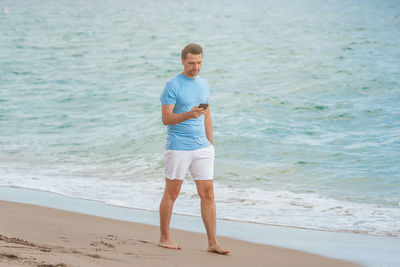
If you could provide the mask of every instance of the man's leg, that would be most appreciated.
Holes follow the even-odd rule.
[[[173,180],[165,179],[166,183],[164,193],[160,204],[160,208],[159,212],[160,216],[160,240],[158,246],[166,248],[175,249],[181,249],[181,247],[171,241],[170,237],[169,228],[173,205],[175,201],[179,194],[183,180]]]
[[[213,180],[195,180],[196,184],[198,193],[201,199],[201,211],[202,217],[207,233],[208,240],[209,244],[207,251],[209,252],[213,252],[221,254],[226,254],[231,251],[223,248],[218,242],[216,238],[216,211],[214,199]]]

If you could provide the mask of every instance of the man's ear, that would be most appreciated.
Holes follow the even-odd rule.
[[[184,60],[181,56],[181,60],[182,66],[184,64]]]

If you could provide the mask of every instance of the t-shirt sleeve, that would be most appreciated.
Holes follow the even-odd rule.
[[[161,103],[165,105],[171,105],[176,104],[176,90],[172,83],[169,81],[168,81],[165,86],[163,91],[160,97]]]

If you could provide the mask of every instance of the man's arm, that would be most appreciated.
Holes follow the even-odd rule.
[[[166,105],[162,104],[162,121],[164,125],[171,125],[178,124],[182,122],[190,119],[197,118],[207,112],[207,109],[205,112],[202,108],[198,108],[198,106],[192,107],[194,108],[190,111],[183,113],[173,113],[173,110],[175,105]]]
[[[205,128],[206,136],[210,143],[213,145],[212,125],[212,120],[211,116],[210,107],[208,107],[204,116],[205,116],[204,119]]]

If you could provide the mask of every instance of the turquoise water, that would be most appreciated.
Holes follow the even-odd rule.
[[[166,130],[161,121],[159,96],[166,81],[181,70],[179,55],[183,46],[190,42],[199,42],[205,49],[203,68],[201,74],[211,84],[216,160],[215,182],[218,218],[328,230],[348,231],[400,237],[400,5],[398,1],[204,1],[200,3],[193,1],[1,1],[0,11],[0,185],[40,189],[72,196],[104,201],[111,204],[157,211],[163,188],[163,158]],[[188,176],[175,208],[176,213],[200,215],[199,204],[193,183]]]

